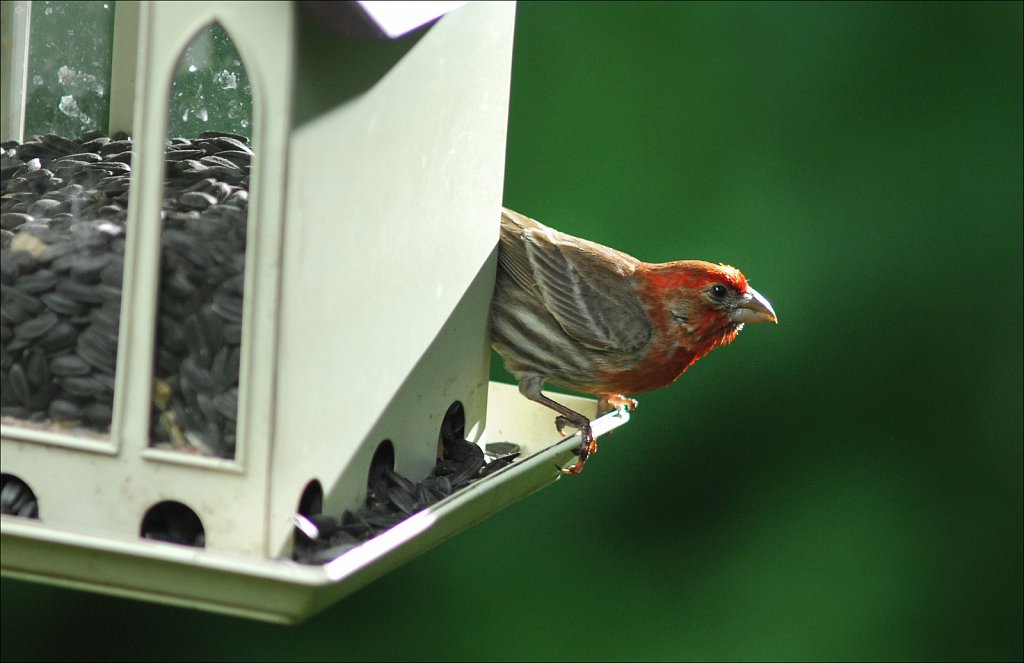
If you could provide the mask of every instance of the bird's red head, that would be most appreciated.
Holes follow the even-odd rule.
[[[701,261],[688,260],[644,266],[638,271],[646,294],[645,301],[655,304],[649,311],[662,339],[671,339],[672,347],[665,349],[667,354],[677,354],[681,369],[676,376],[717,346],[731,343],[746,322],[778,322],[774,311],[766,299],[749,286],[743,274],[734,267]]]
[[[681,289],[696,290],[716,282],[723,284],[741,293],[745,293],[748,287],[746,277],[737,269],[728,265],[695,260],[685,260],[652,265],[647,272],[649,283],[656,287],[667,291]]]

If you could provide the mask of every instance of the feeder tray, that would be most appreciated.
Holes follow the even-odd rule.
[[[559,479],[559,468],[573,463],[580,438],[577,434],[552,443],[552,419],[545,410],[522,398],[514,386],[491,382],[489,390],[488,429],[500,438],[518,440],[523,454],[514,463],[474,483],[322,566],[309,566],[288,560],[246,559],[186,547],[142,540],[128,541],[61,531],[32,520],[3,517],[3,572],[5,576],[242,617],[284,623],[301,621],[495,512]],[[630,416],[623,410],[598,417],[591,426],[598,437],[627,422]],[[558,395],[569,406],[582,412],[594,412],[595,401]]]

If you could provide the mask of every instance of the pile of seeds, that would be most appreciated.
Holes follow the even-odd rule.
[[[132,154],[130,137],[89,132],[73,140],[50,134],[23,143],[7,142],[0,145],[0,263],[3,289],[0,304],[0,413],[6,423],[85,433],[107,433],[111,422]],[[224,457],[234,456],[249,174],[252,150],[243,136],[208,131],[195,140],[175,138],[166,145],[164,202],[162,206],[161,269],[151,444]]]
[[[0,514],[9,515],[37,520],[39,516],[37,499],[29,487],[22,481],[16,477],[6,474],[0,474]]]
[[[194,141],[177,138],[168,146],[161,244],[161,269],[155,374],[156,378],[152,438],[154,445],[196,450],[207,455],[234,457],[239,373],[250,159],[254,155],[243,137],[207,131]]]
[[[488,445],[486,456],[479,446],[464,439],[460,431],[444,424],[441,435],[444,452],[431,475],[417,485],[392,470],[387,462],[379,462],[370,468],[366,504],[355,513],[345,511],[340,519],[324,514],[298,515],[293,557],[297,562],[316,565],[326,563],[418,512],[447,497],[462,488],[512,463],[519,454],[518,446],[508,443],[496,443]],[[485,462],[487,456],[493,460]]]

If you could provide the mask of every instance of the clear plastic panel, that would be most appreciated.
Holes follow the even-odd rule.
[[[183,52],[171,90],[170,123],[175,136],[168,141],[165,158],[165,184],[162,216],[160,288],[158,306],[151,444],[156,447],[225,458],[235,457],[250,164],[254,153],[245,134],[213,130],[209,126],[250,128],[251,100],[244,65],[224,29],[215,22],[198,34]],[[222,94],[225,88],[237,94]],[[223,63],[233,63],[229,71]]]

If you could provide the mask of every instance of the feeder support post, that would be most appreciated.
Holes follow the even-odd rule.
[[[0,44],[2,48],[0,55],[0,141],[14,140],[23,143],[27,86],[28,59],[32,4],[30,0],[16,0],[0,2]]]

